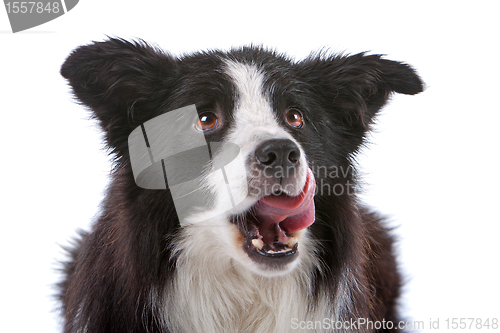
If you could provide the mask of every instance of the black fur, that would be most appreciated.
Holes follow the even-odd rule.
[[[106,143],[116,160],[112,180],[102,207],[102,212],[90,233],[84,234],[71,253],[71,260],[65,266],[66,278],[59,287],[65,321],[64,331],[68,333],[84,332],[168,332],[158,319],[160,311],[164,311],[161,300],[149,301],[150,290],[156,290],[161,294],[175,274],[175,259],[169,246],[180,228],[169,191],[145,190],[135,185],[128,154],[127,139],[131,131],[145,121],[169,110],[196,103],[198,110],[217,107],[226,115],[225,129],[214,134],[210,141],[220,141],[231,124],[236,92],[228,77],[221,70],[223,58],[257,65],[266,75],[265,87],[272,88],[271,101],[276,112],[283,113],[291,106],[303,110],[306,123],[313,125],[292,133],[306,152],[312,166],[334,166],[353,169],[353,157],[360,147],[376,113],[386,102],[392,93],[416,94],[423,90],[422,82],[412,68],[405,64],[383,59],[378,55],[327,56],[316,55],[296,63],[282,55],[257,47],[245,47],[227,52],[213,51],[198,53],[177,58],[142,42],[129,42],[118,38],[79,47],[70,55],[61,68],[61,73],[69,82],[77,99],[90,109],[104,131]],[[322,245],[318,254],[324,264],[324,270],[315,272],[314,288],[311,292],[311,307],[321,293],[336,294],[341,268],[348,267],[360,282],[359,288],[348,291],[355,304],[349,316],[397,321],[396,302],[399,293],[400,281],[392,249],[393,241],[378,215],[371,213],[357,202],[356,195],[316,195],[316,222],[310,227],[312,234]],[[316,174],[316,183],[333,186],[338,183],[355,188],[356,177],[354,170],[345,177],[334,178]]]

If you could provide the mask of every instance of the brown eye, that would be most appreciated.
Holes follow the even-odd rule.
[[[286,114],[286,120],[289,125],[295,128],[299,128],[303,126],[303,118],[302,114],[299,110],[295,109],[290,109]]]
[[[198,128],[204,131],[210,130],[214,129],[217,125],[218,123],[217,118],[215,114],[211,112],[205,112],[207,113],[203,113],[199,116],[198,125],[197,123]]]

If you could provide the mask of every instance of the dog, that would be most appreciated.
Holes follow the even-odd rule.
[[[61,74],[68,82],[77,100],[88,108],[103,130],[105,143],[114,159],[114,168],[101,211],[90,232],[82,232],[69,251],[70,259],[64,265],[64,279],[59,286],[65,333],[150,332],[393,332],[400,319],[397,308],[401,280],[393,250],[393,238],[383,217],[360,202],[355,158],[377,114],[394,92],[411,95],[423,92],[423,83],[414,69],[407,64],[364,53],[352,55],[317,53],[299,61],[260,46],[247,46],[226,51],[213,50],[174,56],[141,40],[109,39],[76,48],[61,66]],[[200,164],[201,171],[188,180],[201,203],[188,200],[180,214],[184,194],[176,195],[176,177],[182,177],[190,162],[181,164],[159,185],[140,186],[133,162],[153,149],[147,144],[134,152],[132,138],[152,138],[152,134],[161,136],[154,144],[175,149],[180,145],[201,142],[192,162]],[[179,157],[172,155],[150,157],[174,165]],[[180,119],[188,123],[181,131],[175,122]],[[209,159],[200,158],[208,147]]]

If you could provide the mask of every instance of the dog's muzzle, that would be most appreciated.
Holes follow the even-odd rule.
[[[250,164],[252,181],[251,182],[252,194],[256,195],[260,197],[275,194],[285,193],[291,195],[297,195],[300,188],[298,181],[299,168],[305,167],[300,164],[301,153],[299,147],[292,141],[288,139],[272,139],[264,142],[256,148]]]

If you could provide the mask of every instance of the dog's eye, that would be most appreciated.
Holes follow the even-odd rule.
[[[202,130],[205,131],[211,130],[217,127],[218,123],[218,122],[217,118],[215,114],[211,112],[206,112],[201,114],[200,114],[198,122],[197,127]]]
[[[299,110],[295,109],[291,109],[287,111],[286,116],[286,120],[289,125],[295,128],[299,128],[303,126],[303,118],[302,114]]]

